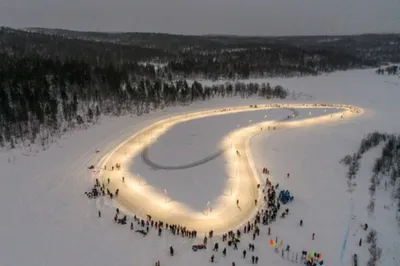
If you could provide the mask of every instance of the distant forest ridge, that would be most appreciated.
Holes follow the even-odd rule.
[[[261,36],[253,35],[245,35],[223,34],[205,34],[201,35],[181,34],[162,33],[154,32],[137,32],[115,31],[91,31],[75,30],[55,28],[28,27],[20,29],[32,32],[50,34],[63,35],[61,34],[78,35],[90,36],[113,35],[134,35],[138,36],[142,35],[145,36],[151,35],[168,36],[172,37],[176,36],[181,37],[188,37],[211,38],[240,39],[262,39],[266,40],[281,39],[299,39],[320,40],[338,38],[360,38],[374,36],[381,36],[385,37],[392,36],[400,36],[400,33],[369,33],[357,34],[335,35],[279,35],[275,36],[259,35]]]
[[[212,36],[194,36],[148,33],[118,33],[82,32],[66,30],[35,28],[23,30],[18,30],[2,27],[0,31],[0,52],[15,57],[37,56],[62,62],[69,60],[81,61],[98,66],[105,66],[110,64],[117,66],[142,62],[152,62],[154,69],[162,77],[182,78],[231,79],[257,77],[290,76],[317,75],[321,73],[356,68],[375,67],[387,63],[400,62],[400,34],[380,34],[349,36],[261,37]]]

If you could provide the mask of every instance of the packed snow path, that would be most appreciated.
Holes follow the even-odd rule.
[[[218,157],[228,150],[226,147],[222,148],[218,151],[201,159],[187,164],[172,166],[164,165],[156,163],[150,159],[149,152],[149,147],[151,146],[146,146],[143,150],[141,154],[142,160],[149,166],[153,169],[158,170],[179,170],[186,169],[198,166],[206,163]],[[281,119],[282,122],[288,120],[293,116],[293,117],[298,115],[298,113],[295,109],[291,108],[287,108],[292,112],[292,116]]]
[[[216,235],[237,227],[254,215],[258,208],[255,202],[255,198],[261,203],[261,191],[262,187],[258,190],[257,185],[263,183],[254,165],[249,148],[249,141],[251,137],[270,128],[275,129],[306,126],[315,124],[328,123],[357,116],[363,113],[363,109],[346,105],[322,104],[307,105],[303,104],[296,104],[286,105],[268,105],[255,107],[247,106],[206,111],[187,114],[168,118],[155,123],[139,132],[118,146],[101,160],[97,167],[99,171],[94,178],[100,178],[106,183],[110,180],[107,188],[111,191],[120,190],[119,195],[115,200],[122,209],[145,218],[147,214],[152,216],[153,220],[160,220],[170,224],[179,224],[185,226],[189,229],[204,233],[214,229]],[[335,108],[339,111],[332,114],[291,121],[266,121],[236,130],[227,135],[221,143],[220,149],[230,151],[224,153],[227,160],[234,163],[227,168],[229,178],[226,186],[231,188],[231,197],[221,196],[214,205],[203,212],[195,212],[183,203],[171,201],[166,191],[160,191],[156,188],[149,186],[142,178],[131,173],[128,166],[135,156],[147,148],[161,135],[175,125],[185,121],[212,116],[267,109],[275,109],[278,108],[290,108],[294,109],[303,108]],[[121,171],[110,171],[111,165],[122,164]],[[236,202],[238,198],[240,202],[238,206]],[[125,182],[121,181],[123,175]]]

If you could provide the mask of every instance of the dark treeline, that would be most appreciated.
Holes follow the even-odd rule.
[[[186,36],[162,34],[140,33],[108,33],[78,32],[61,30],[33,29],[29,31],[24,31],[7,28],[0,28],[0,50],[10,55],[21,57],[38,55],[42,57],[63,61],[72,59],[82,61],[94,65],[106,66],[112,64],[117,66],[138,61],[162,63],[162,66],[155,68],[160,77],[181,78],[233,79],[237,78],[244,79],[252,77],[293,76],[312,75],[339,70],[377,66],[386,62],[400,62],[400,38],[396,35],[377,35],[353,36],[329,38],[325,37],[300,37],[270,38],[215,36]]]
[[[79,60],[91,64],[103,66],[110,64],[116,65],[143,60],[163,58],[169,58],[169,54],[161,50],[131,45],[124,45],[107,42],[101,42],[89,41],[71,38],[67,38],[56,35],[50,35],[35,33],[7,28],[0,28],[0,51],[16,57],[26,57],[37,56],[43,58],[49,58],[54,60],[58,60],[62,62],[69,60]]]
[[[44,147],[51,141],[66,131],[96,122],[101,115],[117,115],[132,114],[141,115],[150,111],[176,105],[186,105],[196,101],[209,99],[215,97],[240,97],[245,98],[255,96],[266,98],[286,98],[289,94],[283,87],[277,86],[273,88],[268,84],[251,83],[247,84],[239,82],[208,86],[204,86],[197,82],[189,83],[185,80],[170,80],[158,78],[153,69],[139,64],[126,64],[118,66],[110,65],[102,67],[75,60],[61,62],[57,60],[29,57],[16,58],[0,53],[0,146],[9,145],[14,148],[17,143],[29,144],[35,142],[39,139]]]
[[[168,72],[191,78],[200,77],[214,80],[219,78],[234,79],[246,79],[252,77],[292,76],[315,75],[324,72],[329,72],[337,70],[345,70],[353,68],[360,68],[365,66],[364,62],[357,58],[347,54],[317,49],[313,49],[309,51],[296,47],[280,45],[270,45],[267,47],[234,49],[230,50],[202,52],[188,51],[184,53],[178,58],[169,62],[168,67]]]
[[[84,40],[90,40],[148,47],[169,51],[173,53],[185,50],[190,50],[199,52],[210,51],[222,51],[244,48],[248,49],[264,47],[278,51],[282,47],[294,47],[301,48],[307,51],[317,50],[324,51],[333,51],[339,54],[344,53],[361,59],[370,62],[375,62],[379,64],[400,62],[400,34],[370,34],[337,36],[292,36],[270,37],[253,37],[214,35],[193,36],[187,35],[178,35],[154,33],[137,33],[133,32],[115,33],[93,32],[82,32],[57,29],[31,28],[30,31],[35,32],[62,36],[68,38],[76,38]]]
[[[347,178],[352,191],[356,185],[355,180],[360,164],[363,155],[383,142],[383,147],[381,152],[381,156],[377,158],[373,165],[370,187],[369,186],[370,201],[368,208],[369,213],[373,214],[375,207],[375,196],[377,188],[382,185],[386,191],[390,189],[393,191],[389,195],[397,204],[395,211],[400,211],[400,135],[383,133],[377,132],[373,132],[364,137],[357,152],[351,155],[347,155],[341,160],[348,168]],[[400,226],[400,217],[398,217],[399,221]]]

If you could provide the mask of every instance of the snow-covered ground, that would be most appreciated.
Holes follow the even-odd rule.
[[[64,137],[48,150],[28,153],[16,150],[0,154],[1,183],[0,190],[0,207],[3,216],[0,226],[0,265],[152,265],[159,259],[162,265],[208,265],[212,250],[191,252],[191,244],[202,242],[165,234],[160,239],[154,231],[145,238],[129,230],[128,226],[117,226],[113,220],[115,210],[108,201],[104,203],[87,199],[83,192],[92,186],[91,172],[87,170],[88,166],[96,163],[110,150],[133,133],[166,115],[203,109],[266,102],[256,99],[217,99],[195,104],[188,108],[174,108],[140,117],[104,118],[101,123],[86,131],[78,131]],[[284,188],[290,189],[296,198],[289,206],[290,216],[271,225],[271,235],[283,240],[293,251],[312,250],[323,253],[325,265],[351,265],[351,255],[358,252],[361,266],[368,260],[368,244],[358,247],[358,239],[365,236],[359,225],[366,222],[378,232],[378,245],[384,249],[380,265],[400,265],[398,229],[391,210],[377,209],[375,217],[369,217],[366,213],[368,186],[374,151],[367,154],[361,163],[362,167],[357,177],[357,189],[352,195],[346,192],[345,168],[338,162],[343,156],[354,151],[365,133],[375,130],[392,133],[400,131],[400,124],[396,122],[400,112],[399,102],[400,88],[392,84],[399,83],[398,77],[379,76],[374,74],[372,69],[333,73],[327,76],[265,80],[273,84],[279,84],[294,91],[309,93],[317,98],[312,102],[344,103],[359,106],[365,109],[365,115],[341,123],[278,131],[259,135],[252,140],[252,152],[258,168],[266,166],[271,170],[272,178]],[[239,118],[248,121],[251,114],[244,114],[211,118],[206,122],[195,121],[180,125],[166,134],[150,150],[150,155],[155,161],[165,164],[183,163],[194,160],[215,150],[215,144]],[[210,191],[220,191],[223,177],[221,163],[212,167],[207,164],[216,163],[217,159],[199,167],[211,167],[204,173],[207,177],[202,188],[185,179],[181,191],[178,183],[168,190],[176,197],[191,204],[200,206],[202,201],[199,197],[207,190],[206,184],[210,181]],[[256,248],[255,254],[260,258],[259,264],[290,265],[294,263],[279,257],[268,244],[269,238],[263,227],[260,236],[255,242]],[[251,236],[244,236],[238,252],[228,248],[228,256],[215,255],[218,265],[246,265],[251,263],[250,259],[240,259],[242,249],[246,248]],[[155,184],[162,178],[165,183],[176,171],[155,171],[147,178]],[[171,151],[164,153],[172,147],[181,142],[182,153],[171,155]],[[169,257],[167,248],[173,245],[177,256]],[[350,214],[353,201],[356,218],[352,220]],[[190,199],[184,199],[183,189],[190,191]],[[186,175],[196,179],[196,168]],[[146,172],[145,166],[136,165],[140,172]],[[99,207],[102,211],[102,218],[96,218]],[[198,138],[190,137],[194,127]],[[298,224],[300,219],[304,219],[304,226],[300,228]],[[218,196],[214,192],[206,196],[211,198]],[[312,242],[311,235],[315,231],[316,239]],[[277,102],[296,102],[291,100],[283,101],[273,100]],[[189,154],[189,150],[196,150],[196,154]],[[285,176],[287,172],[291,173],[289,180]]]

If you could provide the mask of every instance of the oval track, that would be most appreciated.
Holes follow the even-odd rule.
[[[213,229],[216,234],[220,234],[237,227],[252,216],[257,209],[254,203],[254,198],[260,198],[261,194],[257,188],[260,178],[255,168],[249,149],[249,140],[251,136],[260,133],[260,127],[273,126],[278,130],[282,128],[309,126],[316,124],[331,123],[345,119],[349,119],[362,114],[363,110],[359,108],[346,105],[329,105],[321,104],[317,105],[294,104],[290,105],[266,105],[262,107],[254,108],[247,106],[206,111],[177,116],[162,120],[144,129],[122,143],[100,161],[99,166],[102,170],[105,164],[109,166],[121,163],[121,171],[101,171],[99,177],[104,181],[110,177],[111,182],[108,186],[110,191],[121,190],[116,202],[121,208],[145,218],[148,213],[156,220],[161,220],[170,224],[179,224],[200,232],[206,232]],[[266,121],[233,131],[221,141],[221,151],[233,143],[235,150],[222,153],[228,161],[236,162],[227,168],[228,176],[233,176],[235,171],[240,171],[236,178],[229,178],[226,186],[233,189],[231,197],[221,196],[213,206],[212,213],[204,212],[196,212],[183,203],[172,201],[159,189],[146,185],[142,177],[135,175],[129,171],[129,165],[132,164],[132,159],[144,151],[159,137],[175,125],[189,120],[212,116],[267,109],[275,109],[278,108],[294,109],[309,108],[337,108],[337,113],[315,117],[311,117],[300,120],[276,121]],[[240,198],[240,209],[236,205],[236,198]],[[236,155],[236,150],[240,152],[240,156]],[[125,183],[120,179],[125,176]]]

